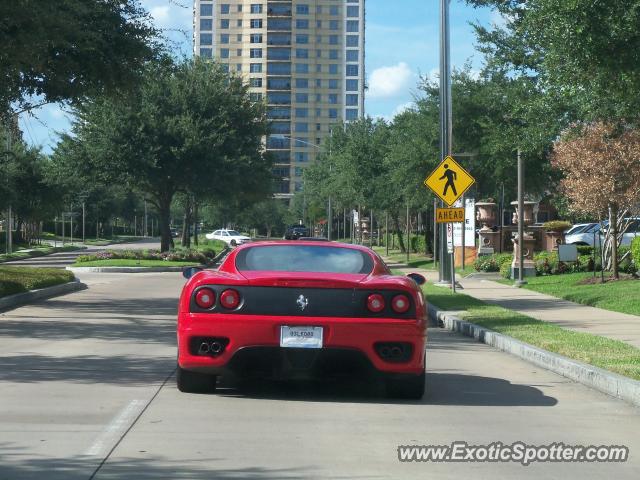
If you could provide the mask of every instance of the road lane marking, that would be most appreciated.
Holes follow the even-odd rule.
[[[147,404],[145,401],[136,399],[131,401],[125,408],[121,410],[105,428],[90,447],[85,451],[85,455],[94,456],[104,456],[122,436],[140,414]]]

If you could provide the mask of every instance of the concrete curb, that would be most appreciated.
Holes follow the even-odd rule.
[[[65,269],[75,273],[150,273],[173,272],[182,272],[183,267],[176,266],[166,267],[71,267],[67,266]]]
[[[640,406],[640,382],[560,355],[556,354],[463,320],[452,314],[441,310],[429,304],[429,316],[432,326],[442,326],[449,330],[457,332],[541,367],[609,395],[623,400],[636,406]]]
[[[63,295],[88,288],[86,285],[78,280],[74,280],[74,281],[45,288],[7,296],[0,299],[0,311],[8,310],[32,303],[36,301]]]

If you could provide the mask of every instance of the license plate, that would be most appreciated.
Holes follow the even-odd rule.
[[[323,327],[315,327],[297,326],[293,327],[287,326],[281,326],[280,346],[286,348],[309,348],[320,349],[323,345]]]

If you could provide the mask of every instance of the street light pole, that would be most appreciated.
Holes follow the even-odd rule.
[[[440,0],[440,128],[441,150],[441,160],[452,154],[452,109],[451,86],[450,44],[449,25],[449,14],[450,0]],[[453,262],[449,262],[445,260],[450,255],[453,259],[453,254],[448,254],[447,237],[447,224],[440,224],[440,257],[439,280],[441,284],[449,284],[453,282],[454,275],[452,266]],[[440,206],[445,206],[443,201]]]
[[[518,186],[518,245],[519,249],[518,256],[518,262],[519,266],[518,271],[518,279],[515,284],[519,286],[527,283],[523,280],[524,260],[524,184],[524,167],[520,149],[518,147],[517,154],[517,164]]]

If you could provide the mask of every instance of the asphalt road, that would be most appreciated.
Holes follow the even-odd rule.
[[[158,274],[87,274],[81,278],[90,289],[0,314],[0,480],[45,479],[286,479],[299,478],[342,479],[527,478],[640,479],[640,410],[466,338],[435,329],[430,332],[427,362],[428,393],[421,402],[389,401],[377,387],[359,383],[289,384],[257,383],[241,388],[229,383],[216,395],[190,395],[177,392],[173,376],[175,365],[174,312],[182,279],[178,273]],[[410,444],[447,444],[460,439],[473,444],[522,441],[533,444],[626,444],[631,450],[630,462],[619,464],[544,463],[527,466],[498,463],[399,463],[396,446]]]
[[[64,268],[74,263],[78,256],[107,250],[138,249],[151,249],[160,247],[159,241],[152,239],[145,239],[135,242],[109,245],[107,246],[88,246],[87,249],[68,252],[62,252],[44,256],[12,261],[3,263],[4,265],[11,266],[46,267],[51,268]]]

